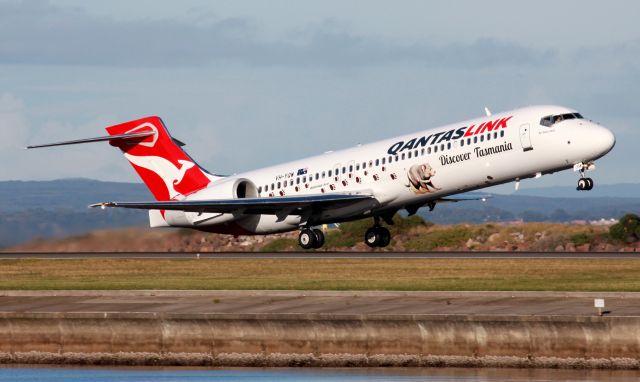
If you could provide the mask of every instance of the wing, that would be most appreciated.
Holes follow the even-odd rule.
[[[462,201],[480,201],[484,202],[493,197],[490,195],[465,195],[463,194],[455,197],[447,197],[438,199],[434,202],[439,203],[454,203]]]
[[[289,214],[294,215],[308,208],[321,210],[342,207],[355,204],[364,201],[376,202],[372,195],[360,194],[319,194],[315,195],[280,197],[204,200],[182,201],[136,202],[106,202],[93,204],[88,207],[99,207],[103,208],[110,207],[153,210],[177,210],[189,212],[208,213],[235,213],[240,212],[246,214],[279,214],[285,211]]]
[[[427,206],[429,209],[429,211],[434,211],[433,210],[437,204],[446,203],[455,203],[463,201],[478,201],[487,202],[485,201],[493,196],[489,195],[465,194],[461,194],[455,197],[445,197],[427,201],[416,204],[411,204],[404,207],[409,214],[409,216],[413,215],[417,212],[420,207]]]

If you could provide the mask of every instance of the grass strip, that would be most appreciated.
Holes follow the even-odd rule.
[[[460,290],[521,291],[640,291],[640,261],[617,259],[395,259],[388,260],[354,259],[211,259],[159,260],[85,259],[75,260],[25,260],[0,260],[0,290],[110,290],[129,289],[226,290],[259,289],[274,290],[395,290],[418,291],[436,290],[453,291]]]

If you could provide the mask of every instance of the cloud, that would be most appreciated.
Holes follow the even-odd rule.
[[[554,54],[549,51],[536,51],[520,45],[491,39],[480,39],[475,42],[443,45],[428,43],[401,44],[388,42],[335,29],[330,22],[310,29],[295,41],[268,41],[261,39],[259,31],[249,19],[227,18],[204,23],[194,16],[193,22],[188,21],[143,19],[122,21],[88,14],[80,9],[55,6],[45,1],[32,1],[12,2],[0,1],[0,63],[13,64],[143,67],[163,67],[205,65],[214,62],[236,61],[252,65],[267,66],[342,67],[379,65],[394,62],[417,62],[426,66],[466,68],[511,65],[533,65],[548,61]]]

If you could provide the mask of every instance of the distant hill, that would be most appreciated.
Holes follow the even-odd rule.
[[[153,200],[153,197],[143,183],[136,183],[106,182],[86,179],[62,179],[64,180],[41,181],[0,181],[0,211],[8,212],[39,208],[49,210],[54,210],[60,208],[86,212],[88,204],[104,201],[143,200]]]
[[[620,198],[640,198],[640,184],[628,183],[620,183],[622,184],[604,185],[597,184],[595,188],[588,192],[576,192],[575,188],[571,187],[556,187],[534,188],[525,189],[513,194],[514,195],[522,195],[546,197],[573,198],[590,198],[597,197]]]
[[[146,226],[148,222],[147,211],[110,209],[106,210],[87,209],[88,204],[103,201],[136,201],[153,200],[152,196],[142,183],[105,182],[85,179],[65,179],[50,181],[0,181],[0,248],[40,238],[58,238],[74,234],[80,234],[98,229],[134,226]],[[600,185],[590,193],[579,193],[574,190],[562,188],[531,189],[511,195],[495,195],[485,202],[475,201],[440,204],[432,213],[425,209],[420,209],[420,215],[435,223],[475,223],[491,221],[509,221],[513,220],[563,222],[575,220],[591,220],[603,218],[618,218],[628,212],[640,213],[640,184],[623,184],[619,185]]]
[[[491,196],[486,202],[476,201],[467,201],[437,205],[433,213],[422,208],[419,213],[426,219],[436,223],[445,223],[449,224],[466,222],[473,223],[492,221],[501,221],[522,220],[526,222],[568,222],[576,220],[593,220],[618,218],[629,212],[640,214],[640,197],[633,198],[611,197],[545,197],[522,195],[496,195]]]
[[[147,225],[149,216],[146,211],[130,210],[110,210],[88,209],[89,204],[102,201],[121,200],[152,200],[152,196],[143,184],[106,182],[84,179],[65,179],[50,181],[0,181],[0,248],[40,238],[58,238],[87,232],[97,229]]]

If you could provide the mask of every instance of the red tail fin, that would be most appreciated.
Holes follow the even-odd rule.
[[[121,149],[126,157],[158,201],[177,199],[206,187],[211,181],[207,175],[176,143],[170,135],[160,118],[155,116],[127,122],[106,128],[110,135],[152,131],[156,134],[132,140],[112,140],[110,144]]]

